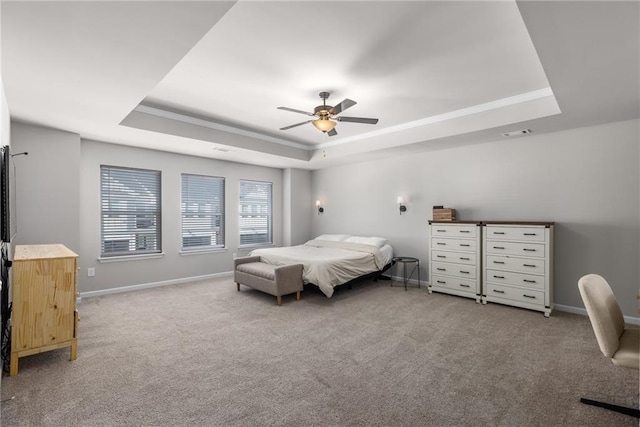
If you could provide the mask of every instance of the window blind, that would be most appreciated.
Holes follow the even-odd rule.
[[[224,178],[189,174],[182,174],[182,200],[181,204],[182,222],[182,250],[222,247],[225,245],[224,234],[224,214],[225,210],[224,197],[224,188],[225,182]]]
[[[240,180],[240,212],[239,221],[240,245],[252,245],[272,243],[272,183],[266,182],[246,181]]]
[[[115,256],[154,253],[161,252],[161,175],[160,171],[138,169],[101,165],[101,256]]]

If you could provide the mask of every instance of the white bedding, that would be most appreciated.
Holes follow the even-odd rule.
[[[305,283],[312,283],[318,286],[327,297],[331,297],[334,291],[334,287],[345,283],[355,278],[377,271],[381,271],[384,266],[390,262],[394,252],[389,244],[385,245],[381,248],[373,245],[354,243],[319,240],[311,240],[302,245],[287,247],[255,249],[249,255],[258,255],[269,264],[282,265],[297,263],[303,264],[303,279]]]

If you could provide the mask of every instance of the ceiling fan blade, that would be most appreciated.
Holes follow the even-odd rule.
[[[315,114],[304,111],[287,107],[284,107],[280,106],[282,107],[277,107],[277,109],[293,112],[311,116],[312,116]]]
[[[372,124],[377,124],[379,119],[375,118],[370,118],[352,117],[340,116],[342,117],[337,117],[334,119],[338,121],[351,122],[357,123]]]
[[[345,110],[357,104],[356,102],[352,100],[347,98],[329,110],[330,115],[336,115]]]
[[[306,121],[291,125],[281,128],[279,129],[282,130],[286,130],[299,126],[312,122],[314,120],[310,120]]]
[[[333,136],[337,135],[337,132],[335,128],[334,128],[327,132],[328,137],[329,136]]]

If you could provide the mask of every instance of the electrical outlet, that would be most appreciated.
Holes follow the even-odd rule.
[[[233,259],[237,258],[237,253],[233,253]]]
[[[90,277],[94,277],[95,275],[95,268],[88,268],[87,273],[89,278]]]

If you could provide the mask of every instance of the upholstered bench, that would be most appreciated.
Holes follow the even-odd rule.
[[[303,289],[302,268],[302,264],[295,264],[278,266],[262,262],[260,256],[249,256],[234,259],[234,280],[237,285],[238,292],[241,284],[269,294],[276,296],[278,305],[282,305],[282,296],[296,292],[296,300],[300,300],[300,293]]]

